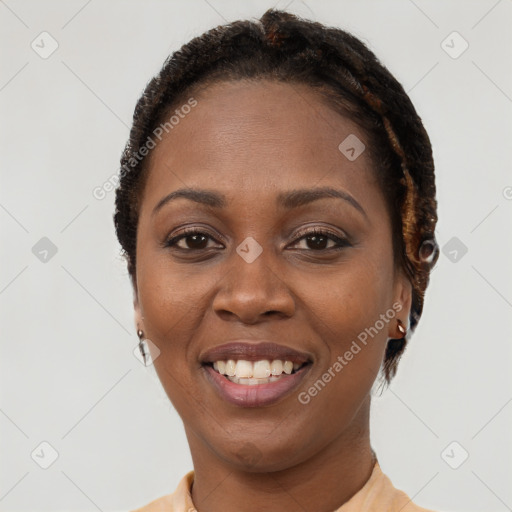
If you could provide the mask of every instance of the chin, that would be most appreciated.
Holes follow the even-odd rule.
[[[259,435],[253,431],[250,435],[236,435],[241,432],[227,434],[227,439],[223,439],[219,442],[213,441],[208,442],[217,456],[231,466],[239,470],[255,473],[275,472],[287,469],[307,459],[310,454],[305,453],[306,440],[299,437],[299,432],[288,429],[284,426],[288,438],[284,438],[266,430]]]

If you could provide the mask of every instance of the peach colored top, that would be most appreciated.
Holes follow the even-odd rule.
[[[388,477],[383,473],[377,461],[370,477],[361,489],[339,508],[334,512],[433,512],[415,505],[405,493],[395,488]],[[196,510],[193,504],[190,491],[195,472],[191,471],[182,478],[174,492],[159,498],[142,507],[131,512],[195,512]]]

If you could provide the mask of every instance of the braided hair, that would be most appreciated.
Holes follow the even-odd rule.
[[[211,84],[223,81],[269,79],[291,84],[305,84],[311,86],[328,105],[356,123],[368,137],[370,155],[374,163],[376,176],[385,196],[392,226],[394,259],[396,267],[403,269],[412,286],[412,298],[409,334],[414,330],[420,318],[430,273],[438,258],[439,251],[434,232],[437,220],[437,208],[434,169],[431,144],[420,118],[402,86],[362,42],[347,32],[303,19],[284,11],[270,9],[257,21],[241,20],[214,28],[195,38],[168,57],[159,73],[149,81],[136,106],[129,138],[121,158],[121,168],[115,203],[114,223],[131,278],[135,277],[137,226],[141,194],[147,174],[147,158],[140,158],[139,152],[154,131],[186,96]],[[386,349],[383,370],[388,383],[395,374],[398,361],[408,341],[405,337],[389,340]]]

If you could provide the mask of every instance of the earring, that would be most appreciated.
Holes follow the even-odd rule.
[[[403,324],[401,320],[399,319],[397,319],[397,328],[399,332],[403,335],[403,338],[405,338],[406,334],[406,329]]]
[[[439,255],[439,248],[437,242],[433,239],[428,239],[423,241],[419,248],[419,256],[421,261],[428,264],[428,265],[432,265],[436,262]]]
[[[145,367],[146,365],[146,354],[144,346],[144,335],[143,331],[139,329],[137,332],[137,334],[139,338],[139,350],[143,359]]]

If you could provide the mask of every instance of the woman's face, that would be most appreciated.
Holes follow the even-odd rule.
[[[263,471],[284,469],[314,457],[330,446],[348,444],[367,434],[370,390],[380,368],[388,337],[402,337],[396,328],[398,317],[407,324],[411,287],[401,272],[394,272],[391,227],[384,197],[375,179],[368,151],[354,143],[354,135],[368,147],[369,142],[355,124],[329,108],[309,87],[265,81],[241,82],[216,83],[194,97],[198,104],[174,126],[153,151],[140,209],[137,244],[135,305],[137,325],[160,351],[154,365],[165,390],[183,420],[194,458],[204,457],[235,467]],[[235,379],[221,374],[223,366],[213,362],[234,360],[224,366],[224,373],[236,372]],[[288,375],[290,361],[301,368]],[[184,189],[196,194],[168,195]]]

